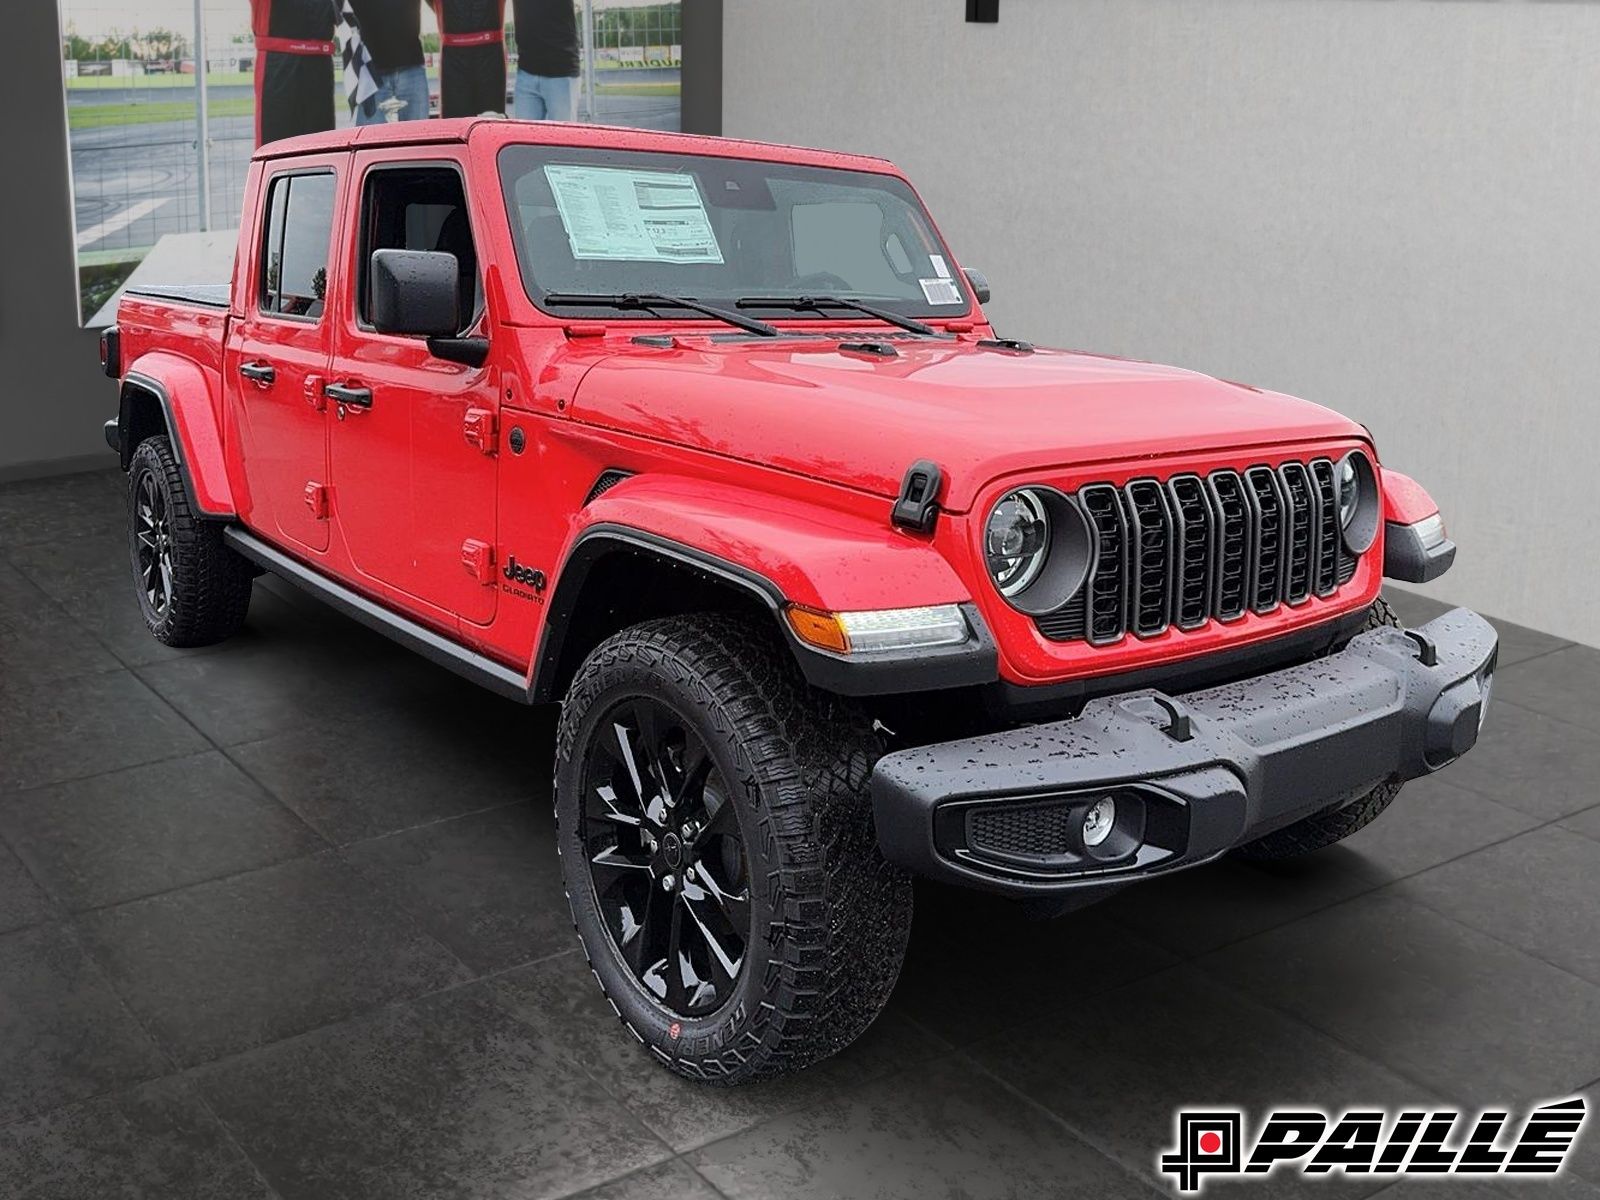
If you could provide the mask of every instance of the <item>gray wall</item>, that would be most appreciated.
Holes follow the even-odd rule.
[[[963,262],[985,269],[997,291],[991,313],[1004,332],[1045,342],[1171,362],[1309,397],[1370,425],[1387,464],[1417,476],[1434,493],[1461,548],[1456,568],[1427,591],[1512,619],[1600,645],[1600,538],[1593,465],[1600,436],[1600,4],[1405,0],[1002,0],[999,25],[966,25],[956,0],[736,0],[724,15],[724,133],[887,155],[911,172]]]
[[[0,360],[5,363],[6,386],[0,392],[0,480],[114,463],[99,426],[116,412],[116,387],[99,373],[98,333],[78,329],[71,212],[56,5],[42,0],[7,6],[7,86],[0,135],[7,163],[3,215],[3,269],[0,273]]]

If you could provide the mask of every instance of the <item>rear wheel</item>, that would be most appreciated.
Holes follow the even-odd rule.
[[[878,854],[866,784],[879,750],[868,720],[838,699],[810,690],[768,628],[755,620],[726,615],[666,618],[631,628],[602,643],[585,662],[564,704],[557,744],[556,805],[562,867],[574,920],[595,976],[623,1021],[670,1069],[693,1078],[729,1085],[802,1067],[848,1045],[869,1025],[888,998],[903,959],[911,912],[911,880]]]
[[[248,563],[223,543],[221,523],[199,519],[191,508],[170,440],[164,436],[145,439],[133,452],[128,474],[129,508],[129,548],[138,603],[147,625],[156,640],[173,647],[197,647],[225,640],[241,627],[248,611],[253,573]]]
[[[1386,810],[1398,794],[1402,785],[1396,782],[1386,781],[1369,791],[1334,808],[1319,812],[1238,848],[1235,853],[1242,858],[1263,861],[1300,857],[1341,841],[1372,822]],[[1382,627],[1401,627],[1401,622],[1389,604],[1381,597],[1374,602],[1359,633]]]

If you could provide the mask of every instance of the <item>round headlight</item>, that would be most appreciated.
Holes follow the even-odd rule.
[[[1050,541],[1050,521],[1043,499],[1037,492],[1025,488],[1008,493],[996,505],[990,514],[985,533],[985,552],[989,570],[1000,593],[1009,598],[1023,591],[1037,578],[1048,556]]]
[[[1376,471],[1370,459],[1361,450],[1352,450],[1335,465],[1335,481],[1341,535],[1347,549],[1353,554],[1362,554],[1374,543],[1381,520],[1382,503]]]
[[[983,530],[982,551],[986,566],[998,591],[1014,609],[1038,617],[1058,610],[1072,598],[1085,579],[1094,555],[1090,526],[1076,502],[1055,488],[1032,484],[1006,492],[994,504]]]
[[[1360,489],[1357,468],[1349,455],[1339,462],[1337,470],[1338,508],[1340,529],[1348,528],[1356,513],[1360,497]]]

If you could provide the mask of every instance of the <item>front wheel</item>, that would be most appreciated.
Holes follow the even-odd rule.
[[[556,808],[563,875],[576,927],[597,980],[623,1021],[670,1069],[692,1078],[730,1085],[802,1067],[851,1044],[889,999],[905,950],[911,911],[911,879],[878,853],[866,784],[879,751],[868,720],[843,702],[809,689],[766,625],[738,615],[670,617],[633,627],[603,642],[586,660],[563,706],[556,755]]]

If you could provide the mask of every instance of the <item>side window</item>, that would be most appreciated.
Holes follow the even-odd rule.
[[[373,252],[382,249],[447,252],[455,256],[460,273],[458,308],[462,330],[472,327],[483,302],[476,252],[460,174],[451,167],[377,168],[366,177],[363,196],[360,270],[357,291],[357,309],[361,323],[369,326],[370,259]]]
[[[264,239],[259,306],[262,313],[318,319],[324,311],[336,184],[332,173],[286,175],[273,179],[267,202],[266,234]]]

